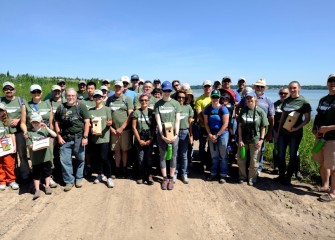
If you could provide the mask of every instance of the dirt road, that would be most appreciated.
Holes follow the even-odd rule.
[[[233,176],[227,184],[205,181],[201,175],[193,174],[190,179],[190,184],[186,185],[178,180],[173,191],[162,191],[157,181],[153,186],[137,185],[135,181],[126,179],[115,179],[115,189],[108,189],[103,183],[95,185],[86,181],[82,189],[73,189],[67,193],[63,192],[63,187],[57,187],[51,196],[44,195],[36,201],[32,201],[32,194],[7,189],[0,193],[0,218],[1,222],[0,239],[4,240],[11,239],[335,239],[335,202],[329,203],[321,203],[316,200],[318,194],[308,192],[308,185],[295,182],[293,187],[284,187],[270,179],[275,176],[263,173],[256,186],[251,187],[246,184],[238,184]]]

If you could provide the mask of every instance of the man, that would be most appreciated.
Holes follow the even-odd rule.
[[[112,113],[112,120],[113,118],[111,129],[112,134],[111,141],[111,150],[114,151],[115,160],[116,168],[116,173],[120,173],[120,165],[122,159],[123,167],[123,176],[127,176],[128,151],[132,148],[133,140],[131,132],[131,117],[133,110],[133,100],[129,97],[124,94],[124,82],[120,81],[115,81],[114,88],[115,94],[111,96],[107,99],[106,106],[110,108]]]
[[[270,98],[267,97],[264,93],[265,90],[268,89],[266,85],[266,80],[264,79],[259,79],[253,84],[257,99],[256,104],[256,105],[262,109],[263,109],[267,116],[269,124],[265,138],[265,141],[263,141],[261,152],[261,155],[259,159],[258,173],[259,175],[262,170],[263,164],[263,159],[265,148],[265,142],[267,141],[271,141],[272,139],[272,134],[274,123],[274,116],[275,114],[274,105]]]
[[[161,83],[160,79],[154,79],[153,84],[153,88],[155,89],[156,88],[161,89]]]
[[[130,80],[128,76],[123,76],[121,77],[121,81],[123,84],[123,94],[126,96],[130,97],[131,101],[134,102],[134,100],[137,95],[135,92],[129,89],[128,89],[130,82]],[[114,91],[110,91],[109,95],[107,96],[109,97],[114,95],[115,93]]]
[[[213,85],[213,90],[216,89],[218,89],[222,88],[221,84],[219,80],[216,80]]]
[[[321,149],[313,154],[313,159],[319,162],[320,166],[320,172],[322,183],[321,187],[318,187],[311,189],[316,192],[325,193],[319,197],[318,200],[324,202],[328,202],[335,201],[335,74],[330,74],[327,81],[327,87],[329,91],[328,95],[320,99],[313,127],[313,132],[316,137],[316,141],[324,141],[324,145]],[[330,176],[331,178],[330,191],[329,188],[329,180]]]
[[[139,80],[140,80],[138,75],[137,74],[133,74],[131,77],[131,79],[132,87],[128,89],[131,90],[138,94],[143,92],[144,91],[140,88],[139,84]]]
[[[202,95],[196,99],[195,105],[194,109],[195,108],[200,127],[199,148],[199,155],[202,165],[205,165],[208,170],[210,167],[210,159],[206,156],[207,154],[205,149],[207,140],[207,132],[205,128],[204,120],[204,116],[203,112],[206,106],[211,103],[211,101],[210,94],[212,89],[211,86],[211,81],[206,79],[203,83],[203,95]]]
[[[145,81],[143,88],[145,94],[146,92],[150,97],[149,99],[148,108],[153,110],[154,108],[155,103],[158,101],[153,95],[152,97],[153,86],[151,82],[149,81]],[[141,106],[139,100],[139,95],[135,98],[134,103],[135,110],[140,108]]]
[[[63,179],[66,185],[64,189],[65,192],[70,191],[74,185],[78,188],[82,187],[85,157],[85,148],[88,143],[88,136],[90,124],[90,116],[86,106],[82,103],[78,102],[76,89],[70,87],[66,92],[66,103],[64,103],[57,108],[55,115],[55,128],[57,135],[57,139],[60,146],[60,159],[62,167],[62,173]],[[75,161],[72,160],[72,155],[75,155]],[[77,167],[74,171],[73,166]],[[73,175],[75,171],[75,176]]]
[[[61,92],[62,102],[66,102],[66,98],[65,94],[66,92],[66,83],[64,79],[58,79],[57,84],[58,85],[61,87]],[[52,98],[52,92],[49,92],[44,98],[43,100],[46,101],[44,100],[48,100]]]
[[[93,82],[88,82],[87,87],[87,96],[84,100],[83,102],[84,102],[88,110],[91,108],[95,107],[95,102],[93,98],[94,92],[96,89],[96,84]]]
[[[240,96],[242,99],[243,95],[243,91],[246,85],[246,79],[242,77],[240,79],[239,77],[238,84],[238,88],[237,92]]]
[[[26,148],[26,141],[24,137],[24,133],[22,131],[20,127],[20,122],[22,107],[22,105],[27,105],[27,102],[20,97],[16,97],[15,94],[16,93],[15,86],[12,82],[3,82],[3,92],[5,96],[0,98],[0,102],[1,102],[6,106],[7,112],[9,116],[10,122],[10,131],[15,134],[16,144],[16,150],[18,154],[20,160],[18,181],[22,183],[28,183],[30,176],[30,169],[28,163],[27,153]],[[12,189],[16,190],[20,187],[14,181],[10,186]]]
[[[106,88],[110,89],[110,81],[108,79],[104,79],[102,82],[102,85],[108,87]]]
[[[224,89],[230,92],[230,93],[235,99],[235,103],[238,104],[241,100],[241,98],[238,92],[234,90],[231,89],[231,86],[232,82],[230,77],[229,76],[225,76],[224,78],[223,76],[222,83],[222,89]]]
[[[78,89],[77,93],[78,97],[78,100],[83,100],[87,98],[88,96],[86,89],[86,81],[82,80],[80,80],[78,84]]]
[[[172,86],[175,91],[172,95],[171,93],[171,98],[174,99],[175,99],[176,95],[179,90],[181,90],[181,86],[182,87],[180,82],[179,80],[176,80],[172,81]]]
[[[109,91],[109,88],[107,86],[103,85],[100,87],[101,92],[102,90],[103,96],[103,101],[106,102],[108,97],[107,95]]]

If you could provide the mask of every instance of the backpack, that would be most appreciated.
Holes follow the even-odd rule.
[[[80,108],[81,110],[80,105],[80,104],[78,101],[75,106],[76,106],[76,113],[78,117],[78,118],[81,122],[83,119],[83,118],[80,113]],[[65,108],[66,104],[67,103],[62,103],[60,106],[60,112],[61,116],[64,116],[64,112],[65,114],[64,110],[66,107]]]
[[[18,98],[19,106],[21,107],[23,104],[23,98],[21,97],[16,97]],[[0,100],[0,102],[3,102],[3,99],[5,99],[5,97],[1,97]]]

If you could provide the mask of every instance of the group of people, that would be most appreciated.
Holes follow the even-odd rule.
[[[161,82],[158,78],[152,82],[142,80],[135,74],[130,77],[122,76],[120,80],[115,81],[112,89],[109,81],[105,79],[99,89],[94,82],[79,81],[78,89],[66,88],[66,81],[60,78],[44,99],[41,86],[34,84],[30,86],[31,101],[15,96],[15,85],[11,82],[3,82],[3,96],[0,101],[0,132],[1,136],[0,161],[0,189],[4,190],[8,186],[14,189],[19,189],[16,178],[23,184],[33,178],[35,189],[34,199],[41,197],[40,182],[42,178],[46,194],[52,194],[51,188],[57,186],[56,181],[65,183],[64,191],[70,191],[73,187],[82,188],[85,171],[90,176],[95,173],[94,183],[105,182],[108,188],[114,188],[114,177],[129,177],[129,164],[133,165],[137,184],[154,185],[152,168],[154,163],[154,156],[158,159],[162,177],[161,190],[173,190],[178,176],[184,184],[188,184],[189,165],[193,156],[193,141],[199,140],[199,160],[210,172],[207,180],[225,183],[229,175],[229,163],[236,158],[239,169],[238,183],[246,182],[251,186],[255,184],[263,166],[263,158],[266,142],[274,141],[274,172],[279,173],[277,180],[284,185],[290,185],[292,177],[302,178],[300,171],[299,147],[303,134],[303,128],[310,120],[311,107],[307,100],[300,94],[301,87],[299,82],[293,80],[287,87],[279,89],[279,100],[273,103],[266,95],[267,86],[265,79],[260,79],[247,88],[245,77],[238,80],[238,90],[231,90],[232,79],[227,76],[213,84],[209,79],[202,83],[203,94],[195,99],[190,84],[183,84],[178,80]],[[330,94],[321,99],[313,129],[317,142],[322,140],[322,148],[313,155],[320,163],[322,186],[313,190],[326,193],[319,200],[332,202],[335,198],[335,121],[333,117],[335,109],[335,75],[331,74],[326,82]],[[288,167],[285,160],[287,146],[290,157]],[[28,163],[27,147],[32,164],[32,173]]]

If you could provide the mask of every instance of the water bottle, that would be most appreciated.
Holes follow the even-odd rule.
[[[245,160],[246,158],[246,151],[245,146],[242,146],[240,149],[240,155],[241,159]]]
[[[325,144],[326,140],[324,138],[320,138],[316,145],[313,147],[312,152],[314,153],[318,153]]]
[[[172,144],[168,144],[168,146],[166,156],[166,160],[171,160],[172,156]]]

